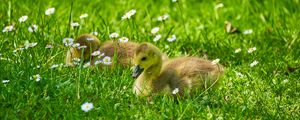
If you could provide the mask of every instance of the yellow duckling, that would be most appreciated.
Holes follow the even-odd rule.
[[[181,57],[164,61],[162,59],[162,54],[160,50],[155,46],[149,43],[141,43],[135,51],[133,61],[135,65],[133,72],[132,77],[136,79],[133,87],[133,91],[139,96],[151,96],[160,93],[168,92],[166,93],[171,94],[176,94],[183,95],[186,93],[190,95],[202,89],[207,89],[211,87],[217,83],[219,77],[223,74],[224,70],[222,66],[218,64],[215,64],[210,61],[201,59],[196,57]]]
[[[113,60],[114,54],[115,54],[115,50],[117,50],[117,64],[124,65],[132,65],[133,51],[138,47],[138,43],[131,42],[127,42],[123,43],[111,41],[107,41],[102,44],[100,44],[100,40],[95,36],[90,34],[84,34],[80,36],[75,40],[75,44],[79,42],[80,47],[73,47],[68,50],[66,58],[66,64],[70,66],[74,66],[74,62],[73,61],[75,58],[83,60],[83,63],[91,62],[90,63],[92,66],[96,60],[102,59],[96,56],[92,56],[92,52],[93,53],[100,50],[101,54],[104,53],[104,56],[108,56],[109,57]]]

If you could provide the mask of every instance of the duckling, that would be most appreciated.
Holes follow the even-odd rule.
[[[81,34],[75,41],[75,43],[77,43],[81,46],[79,47],[73,47],[68,50],[66,57],[66,65],[70,66],[74,66],[73,60],[76,58],[79,59],[83,60],[84,63],[91,60],[92,58],[91,53],[98,50],[100,47],[100,41],[96,36],[89,34]]]
[[[146,96],[150,97],[157,94],[175,94],[181,96],[186,94],[192,95],[198,91],[207,89],[215,85],[223,73],[224,71],[222,65],[218,64],[214,64],[210,61],[195,57],[180,57],[164,61],[162,59],[162,54],[160,50],[155,46],[149,43],[142,43],[135,49],[133,61],[135,65],[132,76],[134,78],[136,78],[133,88],[134,93],[140,96]]]

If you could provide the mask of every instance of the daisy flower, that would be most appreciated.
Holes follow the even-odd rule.
[[[85,13],[81,15],[79,15],[81,16],[78,18],[83,19],[89,16],[87,15],[89,14]]]
[[[255,60],[248,66],[252,67],[256,66],[259,62]]]
[[[253,32],[253,30],[251,29],[247,29],[249,30],[246,30],[242,33],[246,35],[254,33]]]
[[[101,53],[99,49],[98,51],[95,51],[90,55],[95,56],[99,56]]]
[[[83,67],[83,68],[87,68],[87,67],[91,66],[90,62],[88,62],[84,64]]]
[[[72,22],[71,24],[72,28],[79,27],[79,23],[77,22]]]
[[[155,42],[156,42],[161,39],[162,36],[159,34],[158,35],[157,34],[153,40]]]
[[[9,80],[3,80],[2,83],[5,84],[11,81]]]
[[[19,22],[21,23],[26,21],[28,18],[28,16],[23,16],[19,18]]]
[[[55,12],[55,8],[50,8],[46,10],[45,13],[47,16],[48,16],[54,13]]]
[[[119,42],[124,43],[128,42],[129,39],[126,37],[121,37],[120,39],[119,37]]]
[[[12,25],[11,25],[4,27],[5,28],[1,31],[4,32],[11,32],[14,28],[14,26]]]
[[[130,19],[131,17],[131,16],[135,15],[136,11],[137,10],[133,9],[128,12],[124,14],[126,15],[123,15],[121,19],[123,20],[126,19]]]
[[[64,37],[63,42],[65,45],[65,46],[69,47],[67,46],[72,46],[74,41],[74,39],[72,38],[65,38]]]
[[[38,26],[34,24],[30,26],[29,25],[28,30],[30,32],[36,32],[38,28]]]
[[[173,35],[169,38],[167,38],[167,41],[172,42],[176,40],[176,35]]]
[[[59,64],[54,64],[49,68],[54,69],[60,66],[59,65]]]
[[[47,44],[45,48],[50,49],[54,48],[53,47],[52,45],[48,44],[48,46]]]
[[[73,58],[72,60],[74,65],[79,65],[81,61],[81,59],[77,58]]]
[[[81,109],[85,112],[87,112],[94,108],[93,103],[89,103],[88,102],[84,103],[81,107]]]
[[[173,95],[177,94],[179,92],[179,88],[175,88],[172,92]]]
[[[241,52],[241,48],[237,48],[235,51],[235,53],[237,53]]]
[[[97,37],[98,33],[99,32],[94,31],[95,32],[92,32],[89,34],[96,35]]]
[[[32,76],[31,75],[30,80],[34,80],[38,82],[39,81],[41,80],[41,76],[38,74]]]
[[[115,32],[113,33],[111,33],[109,37],[111,38],[115,38],[119,37],[119,34]]]
[[[37,44],[37,42],[31,43],[27,42],[24,44],[24,48],[27,49],[33,47],[35,47]]]
[[[81,47],[80,46],[80,44],[78,43],[74,43],[72,46],[72,47],[77,48]]]
[[[152,34],[156,34],[159,30],[159,27],[154,27],[151,31]]]
[[[97,65],[103,62],[100,60],[98,60],[93,63],[96,65]]]
[[[111,58],[109,56],[105,56],[102,61],[104,63],[102,64],[109,65],[113,62],[111,62]]]
[[[160,16],[156,19],[159,21],[164,21],[169,18],[169,15],[167,14],[162,15],[164,16]]]
[[[223,3],[220,3],[216,5],[215,8],[216,10],[221,8],[225,6],[224,5]]]
[[[219,63],[220,59],[218,58],[216,59],[211,62],[213,65],[217,65],[215,64]]]
[[[248,53],[251,53],[257,50],[256,47],[252,47],[254,48],[249,48],[248,51]]]

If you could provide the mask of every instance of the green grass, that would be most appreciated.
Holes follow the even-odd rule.
[[[111,1],[101,0],[97,1],[87,0],[61,1],[43,0],[1,0],[0,5],[0,29],[13,24],[15,28],[12,32],[0,33],[0,52],[1,56],[0,65],[0,80],[10,80],[10,82],[0,85],[0,103],[1,110],[0,119],[189,119],[193,118],[202,119],[300,119],[300,69],[300,39],[300,0],[223,0],[224,7],[217,10],[213,8],[220,2],[200,0],[181,0],[177,3],[173,3],[169,0],[123,0]],[[132,91],[133,80],[130,69],[118,67],[112,70],[108,69],[88,68],[75,68],[61,67],[54,69],[49,68],[54,64],[64,63],[64,57],[68,48],[62,43],[62,39],[68,37],[74,38],[83,33],[89,33],[96,30],[99,34],[98,38],[102,41],[109,40],[109,33],[117,32],[135,42],[151,42],[159,47],[171,57],[190,55],[202,57],[206,56],[212,60],[219,58],[221,63],[227,68],[219,88],[193,98],[176,101],[170,97],[164,96],[155,98],[152,105],[145,99],[136,97]],[[248,29],[253,29],[253,34],[247,35],[241,34],[227,34],[224,29],[225,21],[229,21],[242,32]],[[24,45],[25,41],[38,42],[37,46],[13,53],[14,50]],[[157,42],[152,41],[154,37],[149,31],[158,25],[162,39]],[[81,110],[81,105],[86,102],[94,103],[94,109],[86,113]],[[121,20],[122,16],[131,9],[136,9],[137,13],[129,20]],[[27,29],[30,24],[35,24],[39,27],[37,32],[31,34]],[[157,17],[167,13],[171,17],[163,22],[158,22]],[[49,16],[45,16],[45,10],[51,7],[56,7],[55,13]],[[70,21],[76,21],[80,23],[80,27],[76,29],[70,28]],[[165,39],[173,34],[177,35],[177,41],[170,43]],[[30,77],[40,73],[41,81],[37,82],[29,79]],[[28,15],[27,22],[19,23],[18,19],[24,15]],[[79,16],[84,13],[90,14],[85,20],[80,20]],[[246,50],[253,47],[258,49],[249,55]],[[248,67],[255,59],[259,62],[255,67]],[[54,49],[44,49],[47,44],[53,45]],[[233,53],[238,48],[243,50],[239,53]],[[244,77],[239,77],[236,73],[241,73]],[[291,71],[287,69],[299,68]]]

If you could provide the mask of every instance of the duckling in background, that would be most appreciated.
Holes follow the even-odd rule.
[[[223,67],[219,64],[215,64],[210,61],[202,59],[195,57],[181,57],[164,61],[162,59],[162,54],[160,50],[155,46],[149,43],[141,43],[137,48],[134,53],[133,61],[135,65],[132,77],[136,79],[133,87],[133,91],[139,96],[146,96],[150,97],[156,94],[177,94],[181,96],[185,94],[192,95],[198,91],[205,90],[217,84],[218,79],[220,78],[224,71]]]
[[[75,40],[75,44],[79,44],[80,47],[74,47],[70,48],[67,52],[66,59],[66,65],[70,66],[74,66],[73,60],[77,58],[77,59],[81,59],[81,57],[84,63],[85,63],[93,59],[93,57],[91,55],[92,52],[99,50],[100,46],[100,41],[96,36],[89,34],[82,34]]]

